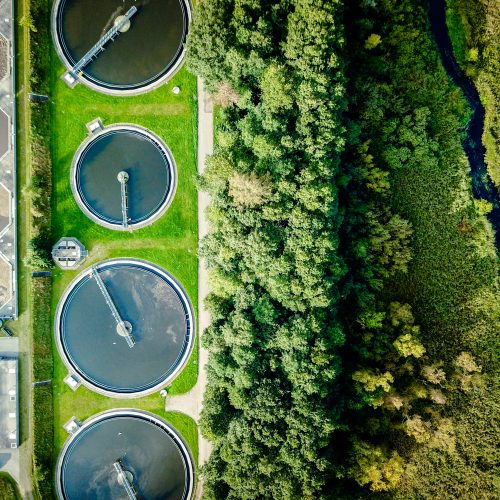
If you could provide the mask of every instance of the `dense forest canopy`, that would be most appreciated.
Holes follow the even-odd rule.
[[[209,268],[211,291],[207,301],[213,321],[202,339],[209,351],[208,382],[201,422],[203,432],[215,445],[204,471],[206,498],[356,498],[369,493],[406,498],[495,497],[497,393],[494,374],[498,366],[496,339],[500,321],[498,266],[491,229],[484,215],[489,208],[473,199],[460,135],[468,116],[466,101],[446,76],[429,33],[424,0],[358,0],[351,2],[316,0],[203,0],[197,7],[188,46],[188,66],[203,79],[219,107],[215,151],[198,183],[212,196],[207,215],[211,230],[201,247]]]

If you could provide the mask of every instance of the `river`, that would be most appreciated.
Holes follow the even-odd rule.
[[[482,140],[484,125],[485,111],[476,88],[471,78],[466,75],[459,66],[453,55],[452,46],[446,23],[446,0],[430,0],[429,15],[431,32],[437,44],[443,65],[447,73],[456,85],[460,87],[472,111],[471,118],[466,128],[463,146],[469,161],[471,172],[473,194],[476,198],[487,200],[493,204],[494,209],[487,215],[495,230],[497,251],[500,250],[500,197],[497,189],[488,175],[485,160],[485,150]]]

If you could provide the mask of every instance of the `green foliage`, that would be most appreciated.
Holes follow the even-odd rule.
[[[50,385],[33,388],[33,406],[34,410],[33,435],[33,454],[34,480],[41,498],[52,498],[52,464],[54,438],[53,425],[54,412],[52,388]],[[38,278],[32,281],[32,306],[33,316],[31,320],[31,330],[33,334],[33,380],[38,381],[49,380],[53,378],[52,338],[51,319],[51,299],[52,287],[51,278]]]
[[[31,202],[31,238],[28,251],[28,264],[35,268],[52,268],[51,249],[51,211],[52,177],[50,153],[48,145],[50,140],[50,113],[47,103],[30,104],[31,127],[30,140],[31,176],[30,194]],[[33,476],[36,492],[43,498],[51,498],[53,494],[52,476],[53,440],[53,420],[54,416],[52,386],[44,386],[33,389]],[[31,288],[31,308],[32,314],[30,328],[33,334],[33,379],[37,381],[53,379],[51,304],[52,278],[39,278],[33,281]],[[29,4],[29,15],[24,20],[24,26],[29,27],[30,65],[31,70],[30,81],[32,91],[44,94],[48,94],[50,63],[50,11],[51,3],[47,0],[32,0]]]
[[[378,451],[383,464],[395,451],[404,461],[404,471],[388,487],[393,498],[454,498],[495,496],[494,443],[493,434],[499,430],[490,418],[496,411],[497,390],[484,372],[486,363],[493,372],[498,361],[496,351],[500,315],[497,259],[490,227],[483,217],[489,208],[472,200],[467,164],[460,142],[460,130],[467,118],[464,103],[444,73],[427,29],[426,4],[417,0],[377,2],[376,10],[366,2],[350,3],[345,16],[349,59],[349,106],[348,146],[344,155],[350,178],[346,186],[346,221],[343,226],[344,260],[350,271],[345,306],[350,327],[346,336],[345,394],[350,392],[345,419],[349,422],[348,440],[356,436],[349,453],[352,460],[356,443],[362,442]],[[379,234],[387,234],[386,222],[398,216],[413,230],[396,248],[405,258],[392,274],[386,272],[390,261],[384,260],[394,242],[394,235],[387,237],[388,246],[377,247]],[[377,484],[379,467],[372,467],[370,460],[356,460],[347,469],[358,483]],[[365,42],[373,32],[383,34],[384,41],[376,50],[366,51]],[[478,432],[485,444],[470,445],[464,436]],[[483,399],[480,404],[472,401],[479,393]],[[483,407],[484,415],[480,416],[477,406]],[[486,397],[486,387],[493,391]],[[345,484],[351,494],[353,486]]]
[[[353,464],[351,471],[352,476],[361,486],[369,485],[371,491],[377,492],[391,490],[397,485],[403,474],[404,470],[404,462],[397,452],[389,453],[379,446],[374,446],[364,442],[356,441],[353,446],[352,458]]]
[[[31,74],[30,78],[32,91],[41,94],[48,94],[49,90],[50,54],[52,49],[51,45],[50,28],[50,13],[52,1],[48,0],[30,0],[29,5],[29,14],[19,23],[29,28],[31,55]],[[40,124],[45,125],[49,122],[45,121]]]
[[[485,125],[483,133],[483,142],[486,148],[486,161],[489,173],[496,185],[500,186],[500,143],[498,139],[500,135],[500,114],[498,110],[498,102],[500,98],[500,82],[498,76],[500,72],[500,3],[495,0],[447,0],[447,20],[453,45],[454,52],[463,68],[473,79],[485,108]]]
[[[204,0],[197,10],[189,43],[188,63],[215,93],[223,88],[229,96],[219,112],[215,152],[198,184],[213,197],[208,213],[211,231],[201,247],[210,269],[212,292],[207,302],[213,320],[203,339],[210,352],[206,401],[201,420],[202,430],[214,443],[214,452],[204,470],[206,498],[357,498],[371,492],[387,492],[394,498],[441,498],[464,497],[494,496],[496,389],[491,378],[497,364],[496,335],[500,326],[498,267],[491,228],[484,216],[489,207],[474,202],[460,135],[468,118],[467,105],[445,74],[427,28],[426,3],[422,0],[359,0],[342,4],[315,0],[249,1]],[[484,447],[466,442],[467,433],[475,433],[484,440]],[[484,56],[478,43],[467,48],[479,47],[477,67]]]
[[[212,200],[208,213],[211,231],[201,246],[208,263],[212,294],[207,301],[213,320],[203,339],[210,352],[207,395],[201,421],[203,432],[215,441],[213,453],[205,469],[207,497],[272,498],[307,498],[319,494],[331,470],[326,448],[338,423],[336,413],[329,408],[340,366],[336,352],[343,341],[343,332],[335,318],[336,286],[346,270],[337,255],[339,221],[336,179],[339,172],[338,154],[343,144],[343,131],[338,118],[343,108],[343,78],[337,53],[341,45],[341,32],[330,28],[337,20],[336,2],[300,0],[277,2],[224,2],[208,0],[199,6],[188,45],[188,62],[212,90],[229,87],[240,97],[220,112],[216,153],[209,160],[199,185],[210,193]]]
[[[360,370],[353,373],[353,380],[362,384],[364,390],[368,392],[374,392],[378,389],[382,389],[384,393],[385,392],[389,392],[391,385],[390,385],[394,380],[394,379],[390,372],[378,373],[371,370]]]
[[[51,255],[52,242],[50,237],[45,233],[40,232],[29,242],[28,257],[28,264],[33,268],[37,268],[48,269],[54,266]]]
[[[17,484],[15,480],[8,473],[4,472],[0,472],[0,500],[21,500],[21,495]]]
[[[248,207],[256,207],[265,203],[270,198],[272,186],[269,176],[258,176],[254,173],[247,174],[235,172],[229,177],[229,196],[233,199],[235,206]]]
[[[364,46],[366,49],[371,50],[377,47],[381,42],[381,36],[377,34],[371,34],[366,40]]]
[[[188,54],[186,63],[190,71],[199,75],[212,74],[212,78],[206,80],[207,84],[212,84],[211,90],[217,89],[214,84],[225,81],[229,68],[227,68],[225,59],[227,50],[234,36],[230,29],[233,4],[232,0],[214,0],[198,3],[194,12],[191,33],[187,43]]]

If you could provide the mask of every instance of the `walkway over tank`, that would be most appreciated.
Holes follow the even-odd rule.
[[[120,483],[126,491],[127,495],[130,500],[134,500],[138,497],[129,479],[125,470],[124,470],[120,459],[113,463],[114,468],[117,473]]]
[[[100,276],[96,266],[92,266],[91,271],[92,275],[96,281],[99,288],[117,324],[117,331],[121,337],[122,335],[130,348],[134,347],[135,341],[128,328],[127,329],[127,324],[122,318],[115,305],[113,300],[110,295],[105,285]]]
[[[128,172],[123,171],[118,174],[118,179],[120,183],[121,187],[121,200],[122,220],[122,224],[125,229],[128,229],[129,224],[128,205],[128,189],[127,185],[129,177]]]
[[[107,43],[114,40],[121,32],[122,28],[124,28],[137,11],[137,7],[132,6],[123,17],[99,39],[97,43],[75,64],[73,68],[65,73],[62,78],[70,87],[74,87],[78,81],[78,76],[85,66],[87,66],[100,52],[104,51],[104,48]]]

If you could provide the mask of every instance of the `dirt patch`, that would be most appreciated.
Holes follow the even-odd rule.
[[[9,42],[0,34],[0,80],[2,80],[8,75],[9,71]]]

